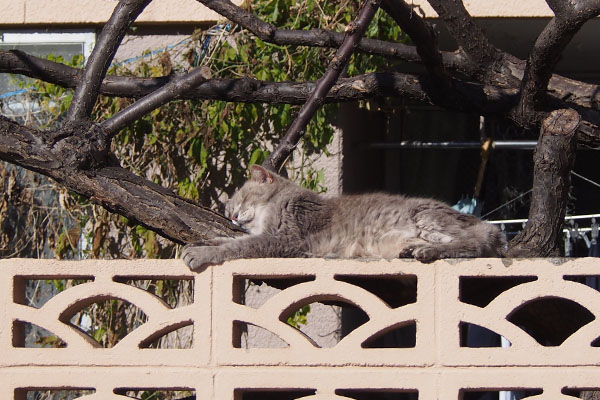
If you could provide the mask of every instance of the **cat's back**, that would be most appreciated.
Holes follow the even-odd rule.
[[[330,229],[333,235],[350,237],[365,236],[370,236],[393,229],[399,226],[403,226],[407,228],[411,225],[411,213],[408,198],[402,195],[398,195],[382,193],[368,193],[347,195],[331,198],[327,200],[330,207],[332,216]]]
[[[335,214],[340,217],[344,216],[351,217],[363,218],[367,216],[378,216],[386,215],[390,212],[395,213],[399,213],[407,207],[408,198],[402,195],[397,194],[377,193],[368,193],[364,194],[355,194],[343,195],[328,199]]]

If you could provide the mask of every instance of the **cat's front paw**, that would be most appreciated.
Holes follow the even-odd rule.
[[[425,263],[430,263],[444,257],[443,256],[440,251],[436,248],[432,246],[422,246],[424,247],[419,247],[413,250],[412,254],[416,260]]]
[[[219,264],[225,262],[221,249],[217,246],[209,246],[187,245],[182,249],[182,257],[187,266],[194,271],[199,272],[206,268],[208,265],[215,264]]]

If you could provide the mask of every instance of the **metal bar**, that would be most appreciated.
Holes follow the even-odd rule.
[[[481,149],[481,142],[434,142],[412,141],[401,141],[399,142],[377,142],[368,144],[368,149],[386,150],[409,149]],[[533,150],[537,144],[537,141],[498,140],[492,142],[492,147],[496,149]]]
[[[511,224],[524,223],[528,221],[528,219],[509,219],[507,220],[492,220],[486,221],[486,222],[494,224]],[[588,214],[586,215],[582,215],[566,216],[565,219],[566,221],[575,220],[585,219],[600,218],[600,214]]]

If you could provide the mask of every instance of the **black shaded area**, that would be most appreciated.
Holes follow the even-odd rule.
[[[598,399],[598,394],[600,391],[600,387],[593,387],[587,388],[563,388],[561,392],[563,394],[569,396],[579,399],[590,400],[594,400]]]
[[[595,319],[594,315],[588,310],[579,304],[571,300],[555,297],[546,297],[533,300],[520,307],[511,313],[507,318],[509,321],[518,326],[530,335],[539,343],[544,346],[559,346],[569,337],[582,327]]]
[[[368,322],[369,318],[367,314],[361,309],[350,305],[351,306],[342,307],[342,315],[341,338],[343,338],[362,325]]]
[[[378,276],[352,275],[334,275],[336,280],[358,286],[377,296],[393,309],[405,305],[417,302],[417,277],[414,275],[400,275]]]
[[[234,398],[237,400],[292,400],[307,396],[316,395],[316,389],[243,389],[236,389],[234,393]]]
[[[416,345],[416,333],[417,329],[415,321],[411,321],[410,323],[400,326],[376,335],[368,339],[362,343],[362,348],[414,348]]]
[[[597,291],[600,291],[600,287],[598,284],[600,281],[600,275],[565,275],[563,278],[564,280],[582,284],[591,288]],[[587,246],[586,249],[587,251]]]
[[[357,400],[418,400],[418,392],[413,389],[339,389],[334,392],[338,395],[348,397]]]
[[[492,301],[501,294],[506,291],[521,284],[536,281],[538,277],[530,276],[523,276],[519,277],[460,277],[459,283],[460,287],[460,291],[459,298],[461,302],[481,307],[485,307]]]
[[[315,275],[308,275],[306,276],[280,277],[272,278],[264,278],[248,277],[252,282],[260,285],[263,282],[269,286],[279,289],[283,290],[301,283],[313,281],[315,280]]]
[[[484,327],[474,324],[463,322],[461,322],[459,327],[460,331],[460,347],[476,348],[501,347],[501,336],[495,332]]]
[[[510,391],[517,392],[521,397],[519,398],[525,398],[542,394],[543,391],[540,389],[525,389],[505,388],[501,390],[489,390],[481,389],[467,390],[461,390],[462,400],[498,400],[499,398],[500,391]]]

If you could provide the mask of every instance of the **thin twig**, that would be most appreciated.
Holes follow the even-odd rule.
[[[380,0],[366,0],[362,6],[358,13],[358,17],[346,27],[346,35],[342,44],[330,63],[324,75],[318,82],[314,90],[309,98],[300,111],[298,115],[276,148],[262,165],[274,171],[279,171],[284,163],[298,143],[312,117],[319,107],[323,104],[328,93],[340,76],[355,49],[379,7]]]
[[[543,109],[544,103],[547,98],[547,89],[554,70],[565,48],[574,36],[588,20],[600,14],[600,5],[590,2],[574,4],[567,2],[547,1],[555,13],[555,17],[549,21],[537,39],[529,55],[521,84],[521,95],[516,109],[522,119],[530,115],[534,115],[536,111]]]
[[[114,136],[118,131],[128,124],[140,118],[147,113],[174,99],[182,98],[186,93],[211,77],[208,67],[201,66],[186,74],[182,74],[169,81],[166,85],[139,100],[100,124],[102,129],[109,137]]]
[[[115,8],[109,20],[102,30],[97,42],[89,58],[81,79],[76,87],[72,102],[66,117],[66,122],[83,121],[89,119],[94,105],[98,96],[101,84],[122,40],[130,26],[151,0],[121,0]]]
[[[320,47],[339,48],[344,39],[344,33],[321,29],[298,30],[292,29],[280,29],[273,25],[263,21],[255,15],[235,5],[227,0],[197,0],[226,18],[251,32],[264,41],[275,44],[282,45],[311,46]],[[357,43],[357,50],[372,54],[376,54],[391,57],[397,57],[412,62],[419,62],[420,58],[417,53],[414,46],[373,39],[363,38]],[[448,53],[446,57],[451,58],[458,59],[453,54]]]

